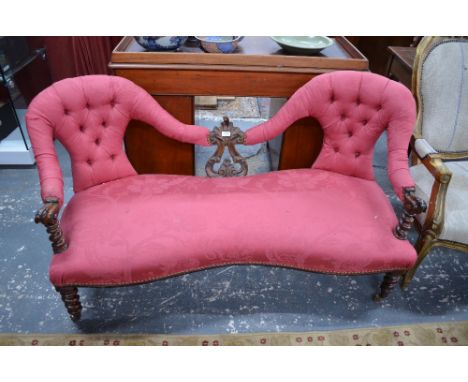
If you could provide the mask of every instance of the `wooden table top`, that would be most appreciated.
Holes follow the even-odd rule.
[[[236,52],[231,54],[206,53],[199,48],[185,44],[176,52],[155,52],[147,51],[137,43],[133,37],[128,36],[123,38],[113,51],[110,66],[112,68],[148,66],[159,67],[180,67],[213,70],[229,69],[250,70],[281,71],[306,72],[312,69],[321,69],[338,70],[343,69],[368,70],[368,61],[346,38],[339,36],[333,38],[335,43],[318,54],[309,56],[286,54],[280,46],[270,38],[265,36],[246,36],[240,43]]]

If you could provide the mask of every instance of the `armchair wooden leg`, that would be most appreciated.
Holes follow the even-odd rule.
[[[60,294],[63,301],[72,321],[77,322],[81,317],[81,313],[82,307],[79,296],[77,287],[69,286],[64,287],[56,287],[56,289]]]
[[[415,246],[418,255],[417,260],[414,266],[408,271],[403,276],[401,284],[401,288],[406,288],[412,280],[414,276],[416,271],[426,256],[429,252],[433,245],[433,235],[429,234],[419,236],[419,238]]]
[[[385,274],[385,275],[378,292],[374,295],[373,299],[376,303],[377,302],[383,299],[389,295],[390,291],[394,289],[395,286],[398,282],[402,274],[401,272],[389,272]]]

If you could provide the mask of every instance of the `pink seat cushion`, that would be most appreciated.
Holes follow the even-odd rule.
[[[51,282],[55,285],[120,285],[138,283],[210,267],[231,264],[262,264],[291,267],[305,270],[341,274],[366,273],[408,269],[415,263],[416,252],[409,242],[396,239],[391,232],[397,220],[388,199],[375,181],[314,169],[301,169],[276,172],[240,178],[209,179],[200,177],[165,175],[141,175],[131,176],[92,187],[76,194],[67,205],[62,218],[62,226],[70,247],[66,251],[53,257],[50,269]]]

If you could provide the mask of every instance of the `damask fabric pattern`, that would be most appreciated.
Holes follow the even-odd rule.
[[[276,265],[329,273],[353,273],[380,272],[410,268],[416,259],[416,252],[409,242],[396,239],[392,232],[397,220],[388,199],[376,182],[320,170],[303,169],[275,172],[241,178],[209,178],[167,175],[146,175],[132,176],[90,188],[74,195],[62,215],[62,226],[70,246],[66,251],[53,257],[50,269],[51,282],[55,285],[117,285],[143,282],[208,267],[238,263]]]
[[[101,183],[136,174],[125,153],[122,142],[129,120],[134,119],[148,123],[163,134],[177,140],[206,146],[209,130],[203,127],[183,124],[169,114],[143,89],[130,81],[120,77],[101,75],[93,75],[67,79],[57,82],[39,94],[29,106],[26,118],[28,131],[37,163],[41,182],[41,195],[44,200],[48,197],[55,197],[59,199],[59,204],[63,203],[63,180],[53,142],[56,138],[64,145],[71,157],[74,191],[78,192]]]
[[[350,346],[367,346],[371,345],[384,346],[403,346],[414,345],[437,346],[447,346],[468,345],[468,325],[467,321],[427,324],[409,325],[373,328],[359,328],[344,330],[304,332],[298,333],[261,333],[239,334],[199,335],[127,334],[96,334],[56,335],[38,334],[20,335],[0,334],[0,346],[4,345],[61,346],[143,346],[147,345],[156,346],[277,346],[322,346],[327,345]]]
[[[414,126],[416,113],[415,102],[410,91],[401,84],[373,73],[346,71],[338,71],[317,76],[299,89],[278,112],[275,116],[268,121],[248,130],[246,140],[247,144],[253,144],[269,140],[281,133],[295,121],[305,117],[312,117],[318,120],[324,132],[323,147],[312,168],[325,170],[369,180],[373,180],[372,160],[375,143],[384,130],[387,130],[388,140],[388,174],[396,195],[403,199],[403,187],[413,187],[414,183],[408,171],[407,149]]]
[[[468,244],[468,238],[466,234],[468,230],[468,161],[447,161],[443,163],[448,167],[452,174],[446,197],[445,208],[444,225],[439,239],[454,241],[461,243]],[[416,194],[424,200],[429,201],[431,194],[432,186],[434,182],[434,178],[425,167],[422,163],[410,168],[412,175],[416,182]],[[423,224],[426,218],[426,214],[416,215],[420,223]]]
[[[424,60],[421,72],[420,87],[422,122],[422,135],[436,150],[444,152],[468,151],[468,106],[468,41],[449,41],[438,43],[429,51]]]

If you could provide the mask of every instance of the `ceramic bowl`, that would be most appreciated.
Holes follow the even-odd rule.
[[[134,36],[137,43],[147,50],[152,51],[170,51],[178,49],[186,41],[188,36]]]
[[[334,42],[333,40],[325,36],[272,36],[271,38],[281,46],[286,52],[298,54],[317,54],[322,50],[331,46]]]
[[[200,41],[201,46],[206,52],[211,53],[233,53],[244,36],[195,36],[196,39]]]

